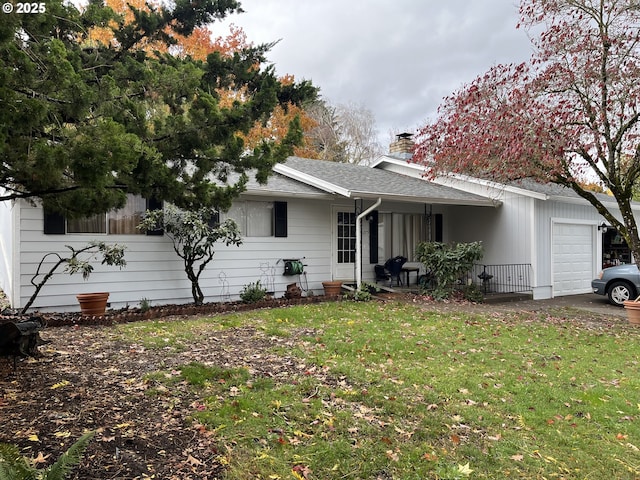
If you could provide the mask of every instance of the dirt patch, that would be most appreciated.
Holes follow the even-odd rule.
[[[268,337],[262,332],[251,328],[236,328],[196,337],[188,351],[168,353],[164,350],[150,350],[113,339],[107,326],[67,326],[45,330],[42,335],[50,344],[41,348],[42,358],[20,362],[15,373],[9,360],[0,359],[0,412],[3,422],[0,432],[0,442],[16,443],[23,453],[48,466],[86,430],[96,430],[97,434],[87,450],[81,465],[74,473],[73,479],[212,479],[219,478],[222,468],[214,439],[188,418],[197,399],[187,385],[178,383],[170,392],[145,377],[146,373],[161,371],[176,376],[178,366],[194,361],[226,367],[248,367],[254,374],[275,377],[289,374],[297,368],[294,359],[265,352],[279,343],[294,343],[311,332],[300,330],[287,339]]]

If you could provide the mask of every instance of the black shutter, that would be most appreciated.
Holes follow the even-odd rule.
[[[162,210],[163,206],[163,201],[155,198],[146,199],[146,209],[151,211]],[[146,232],[146,235],[158,236],[162,236],[164,233],[163,229],[161,228],[154,230],[150,230]]]
[[[209,219],[208,224],[209,227],[213,229],[218,227],[220,224],[220,214],[218,211],[214,211]]]
[[[65,217],[61,214],[54,212],[47,212],[45,209],[44,214],[44,222],[43,226],[44,234],[48,234],[65,235]]]
[[[370,226],[369,231],[369,242],[370,260],[370,264],[376,264],[379,262],[378,249],[378,221],[379,223],[378,211],[377,210],[370,213],[367,218],[370,218],[369,223]]]
[[[441,214],[435,214],[435,239],[434,237],[435,242],[440,242],[440,244],[443,240],[443,215]]]
[[[288,229],[287,206],[287,202],[274,202],[274,237],[288,237]]]

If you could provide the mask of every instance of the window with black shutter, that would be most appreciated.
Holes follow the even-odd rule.
[[[163,206],[163,201],[155,198],[150,198],[145,201],[147,202],[146,209],[150,211],[162,210]],[[149,230],[145,233],[148,235],[157,236],[161,236],[164,234],[164,230],[161,228],[153,230]]]
[[[288,235],[287,202],[276,201],[273,205],[274,219],[274,237],[287,237]]]
[[[379,230],[378,225],[379,220],[378,217],[378,212],[377,210],[370,213],[367,217],[369,220],[369,241],[370,263],[375,264],[379,263],[378,247],[379,242],[378,235]]]
[[[62,214],[44,210],[44,222],[43,226],[44,234],[55,235],[65,235],[65,218]]]

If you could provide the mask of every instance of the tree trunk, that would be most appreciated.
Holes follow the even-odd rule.
[[[185,271],[189,280],[191,281],[191,286],[192,296],[194,300],[195,306],[203,305],[204,295],[199,285],[199,275],[196,275],[193,268],[193,262],[189,262],[185,261]]]

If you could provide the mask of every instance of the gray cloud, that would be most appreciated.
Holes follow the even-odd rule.
[[[291,73],[298,79],[308,79],[321,88],[322,97],[334,104],[351,102],[364,105],[374,113],[381,139],[386,142],[391,130],[414,130],[434,116],[443,97],[451,93],[498,63],[520,62],[529,58],[531,51],[530,43],[525,33],[515,28],[518,18],[517,6],[513,0],[397,0],[393,2],[378,0],[241,0],[246,13],[230,17],[224,24],[233,23],[242,27],[251,41],[258,43],[280,40],[269,55],[279,74]]]

